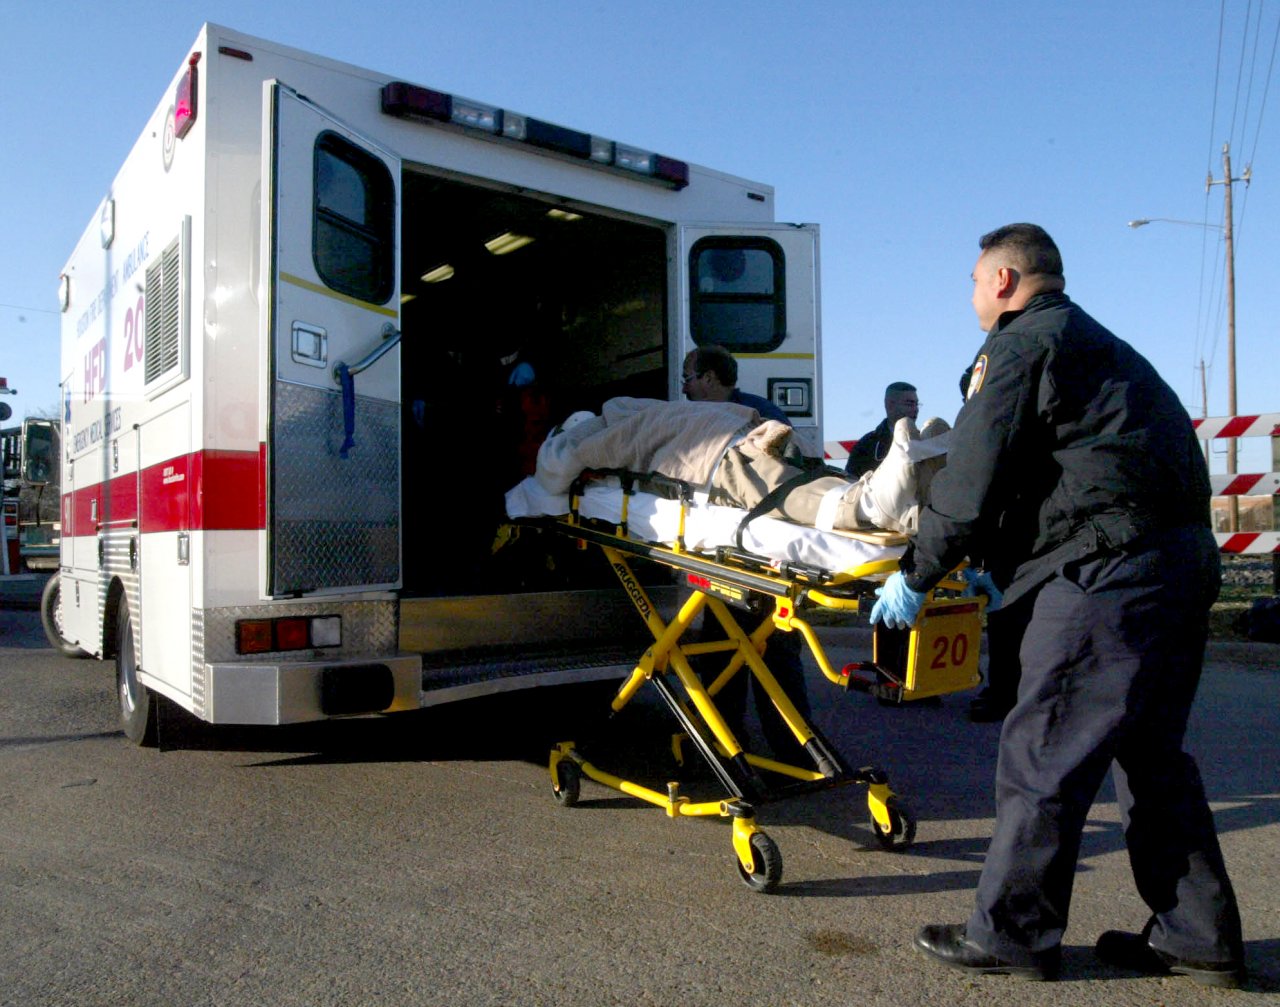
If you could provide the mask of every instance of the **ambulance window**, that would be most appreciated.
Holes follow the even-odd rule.
[[[690,253],[690,322],[692,339],[697,345],[718,344],[738,352],[761,352],[775,349],[784,341],[786,333],[784,258],[781,247],[771,239],[754,237],[709,237],[696,241]]]
[[[315,153],[313,255],[318,274],[331,289],[379,305],[390,298],[394,289],[394,181],[383,161],[330,131],[317,138]]]

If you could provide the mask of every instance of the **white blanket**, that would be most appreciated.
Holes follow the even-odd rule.
[[[845,572],[871,561],[900,558],[904,546],[888,546],[769,517],[758,517],[745,528],[742,543],[744,549],[777,562],[797,562],[817,567],[831,573]],[[700,495],[690,507],[685,524],[685,548],[706,553],[721,545],[733,545],[736,531],[746,512],[740,509],[709,504]],[[648,542],[674,544],[679,527],[680,503],[651,494],[634,492],[628,506],[628,529],[633,536]],[[569,495],[549,493],[534,477],[528,477],[506,494],[507,514],[513,519],[541,516],[561,516],[569,513]],[[593,481],[579,500],[579,515],[616,524],[621,521],[623,492],[616,478]]]

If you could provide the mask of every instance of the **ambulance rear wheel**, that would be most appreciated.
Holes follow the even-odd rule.
[[[44,631],[51,645],[64,656],[75,658],[87,657],[86,653],[65,637],[64,633],[61,602],[60,574],[55,572],[47,582],[44,588],[41,601],[41,620]]]
[[[916,836],[916,818],[908,805],[891,796],[886,803],[891,828],[886,832],[872,814],[870,818],[871,827],[877,841],[882,848],[889,851],[898,851],[910,846]]]
[[[746,885],[756,891],[764,893],[772,892],[780,882],[782,875],[782,857],[776,842],[763,831],[755,831],[750,838],[750,844],[753,857],[753,866],[750,871],[746,870],[740,861],[735,860],[740,876]]]
[[[120,721],[123,732],[129,740],[143,747],[155,747],[157,740],[159,698],[138,681],[135,643],[131,620],[127,605],[122,603],[117,622],[117,647],[116,651],[117,693],[120,704]]]

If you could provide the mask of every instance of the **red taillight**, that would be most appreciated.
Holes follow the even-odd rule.
[[[308,631],[309,619],[303,618],[287,618],[277,620],[275,625],[276,637],[276,644],[275,649],[280,651],[304,649],[309,646],[309,635]]]
[[[271,620],[241,620],[236,623],[236,645],[238,653],[260,653],[272,651],[273,636]]]
[[[271,619],[247,619],[236,622],[236,651],[240,654],[251,654],[342,647],[342,617],[335,615],[314,616],[290,616]]]
[[[175,93],[174,114],[174,127],[176,137],[183,138],[193,126],[197,116],[198,94],[198,79],[197,64],[202,54],[196,52],[190,57],[187,71],[179,82]]]

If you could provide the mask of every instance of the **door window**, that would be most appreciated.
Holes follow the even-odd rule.
[[[786,335],[785,290],[785,261],[781,247],[771,239],[755,237],[707,237],[696,241],[690,252],[690,322],[692,339],[696,345],[718,344],[736,352],[767,352],[781,345]]]
[[[375,305],[386,302],[394,290],[394,182],[384,162],[332,132],[324,132],[316,140],[314,164],[314,234],[313,256],[318,275],[332,289]]]

